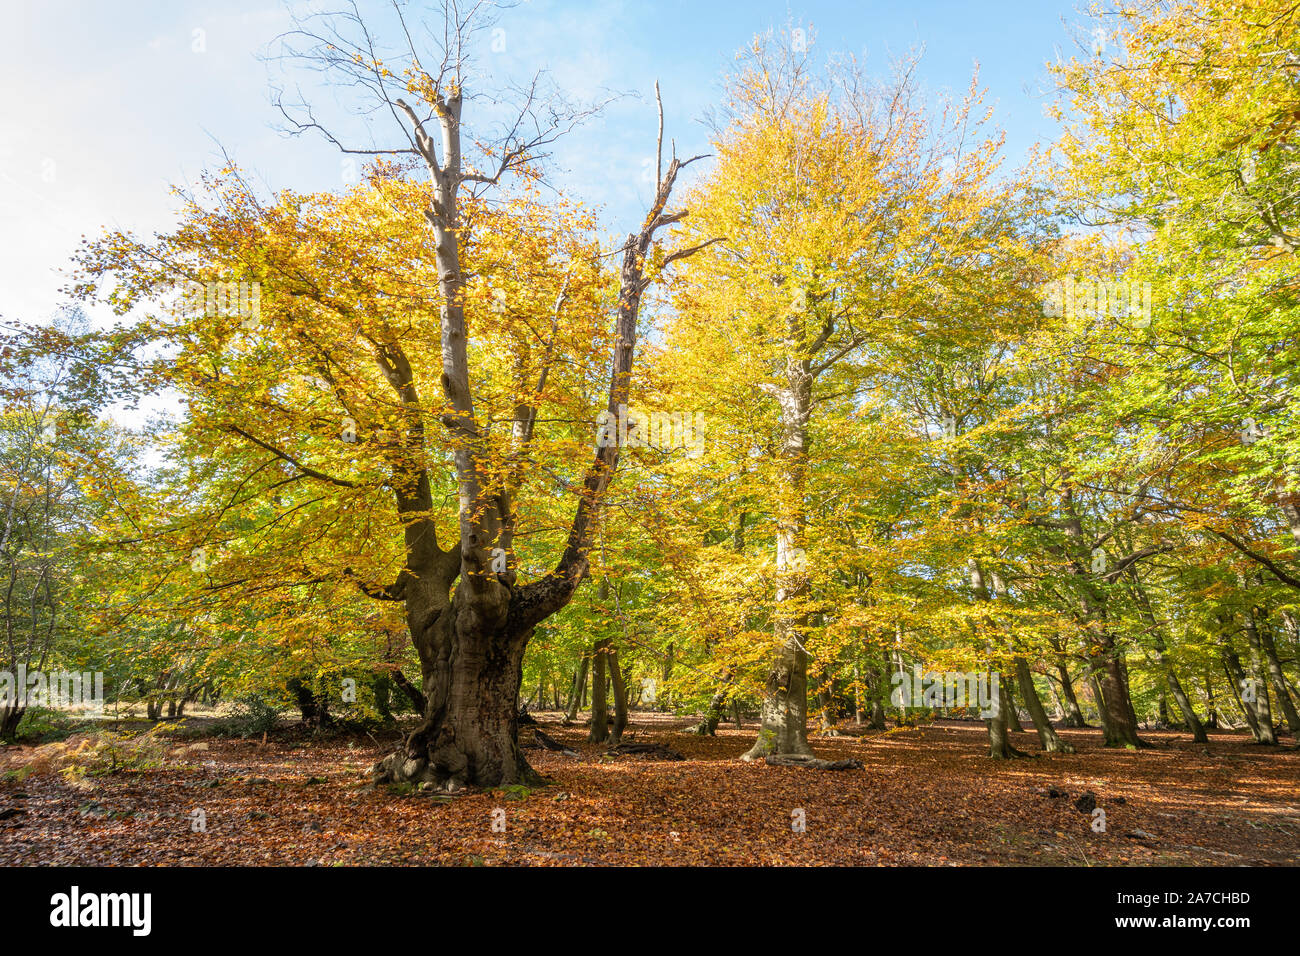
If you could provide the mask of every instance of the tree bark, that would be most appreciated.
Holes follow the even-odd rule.
[[[1059,737],[1048,718],[1033,683],[1033,678],[1026,660],[1018,655],[1015,659],[1016,676],[1021,693],[1034,724],[1044,751],[1050,752],[1075,753],[1073,745]]]
[[[1024,733],[1024,728],[1020,720],[1013,690],[1013,685],[1009,683],[1004,685],[1002,693],[1005,696],[1007,708],[1007,726],[1009,731],[1020,733]]]
[[[611,644],[610,639],[602,639],[595,642],[592,649],[592,689],[590,741],[599,743],[607,740],[609,732],[608,721],[607,652]]]
[[[397,396],[405,438],[393,457],[392,487],[404,533],[407,561],[390,588],[361,587],[371,597],[405,602],[408,627],[421,663],[427,705],[424,719],[399,750],[375,765],[375,781],[428,783],[452,791],[468,784],[490,787],[538,780],[518,746],[517,710],[524,652],[537,624],[568,604],[587,572],[591,530],[619,461],[619,446],[598,433],[592,462],[585,474],[563,552],[551,573],[529,584],[519,584],[514,562],[515,502],[544,382],[541,378],[532,403],[517,407],[507,467],[501,467],[477,418],[471,389],[465,283],[459,251],[466,229],[458,204],[458,191],[463,182],[494,183],[529,151],[525,143],[505,144],[496,178],[461,168],[462,89],[458,81],[447,87],[435,83],[428,94],[431,120],[399,98],[392,102],[406,117],[433,184],[433,199],[424,212],[431,229],[440,286],[441,361],[439,419],[449,432],[458,491],[457,540],[445,551],[439,545],[424,436],[426,409],[418,396],[411,364],[398,341],[376,341],[375,360]],[[652,279],[644,273],[658,230],[681,220],[686,212],[668,212],[666,207],[683,162],[674,156],[656,186],[655,197],[639,231],[624,242],[606,415],[615,421],[629,399],[641,299]],[[664,265],[700,250],[699,246],[666,255]],[[557,317],[565,299],[564,290],[555,304]],[[425,125],[436,120],[433,135]],[[496,559],[504,553],[505,571]]]
[[[695,725],[693,731],[696,735],[705,736],[715,736],[717,727],[724,715],[727,689],[725,685],[715,691],[706,707],[705,712],[699,724]]]
[[[313,691],[308,680],[301,678],[293,678],[288,683],[288,689],[293,693],[303,723],[309,727],[330,726],[334,721],[328,710],[328,700]],[[162,701],[158,701],[159,707]]]
[[[1253,705],[1244,699],[1243,693],[1246,682],[1246,676],[1242,667],[1239,656],[1235,650],[1225,647],[1222,653],[1224,670],[1233,693],[1233,697],[1239,706],[1256,742],[1261,743],[1269,742],[1261,727]],[[1271,738],[1271,727],[1266,734]]]
[[[985,721],[990,743],[989,756],[994,759],[1007,759],[1025,757],[1029,755],[1011,745],[1008,730],[1008,696],[1004,693],[999,693],[998,707],[996,713]],[[1006,675],[1000,675],[1000,686],[1007,687]]]
[[[1105,746],[1112,747],[1118,746],[1135,748],[1150,746],[1138,736],[1135,715],[1132,707],[1121,653],[1114,643],[1113,636],[1108,633],[1100,639],[1101,653],[1093,657],[1094,666],[1098,669],[1096,684],[1101,695],[1100,709],[1104,716],[1103,721]]]
[[[1276,649],[1271,629],[1266,620],[1259,620],[1258,630],[1269,673],[1279,704],[1283,711],[1287,726],[1293,738],[1300,742],[1300,718],[1290,692]]]
[[[25,711],[25,707],[19,706],[16,701],[12,701],[0,710],[0,741],[7,743],[13,743],[16,738],[16,731]]]
[[[1192,732],[1195,743],[1208,743],[1207,734],[1173,668],[1166,657],[1166,647],[1162,628],[1135,569],[1130,567],[1128,574],[1141,619],[1147,626],[1152,639],[1154,660],[1165,677],[1169,690],[1179,709],[1185,724]]]
[[[589,656],[584,650],[578,669],[575,671],[573,685],[563,723],[568,724],[575,721],[585,698],[589,660]]]
[[[620,667],[617,649],[611,645],[608,652],[608,668],[613,690],[614,702],[614,719],[610,734],[611,745],[615,747],[621,743],[621,738],[628,721],[628,710],[627,689]]]
[[[1156,655],[1156,664],[1164,669],[1170,693],[1183,717],[1184,724],[1189,728],[1193,735],[1194,742],[1201,743],[1208,743],[1208,737],[1204,726],[1195,712],[1190,700],[1177,676],[1171,666],[1165,661],[1163,651],[1163,643]]]
[[[1244,628],[1250,652],[1251,676],[1255,699],[1253,707],[1255,713],[1257,729],[1257,739],[1260,744],[1272,745],[1278,742],[1274,731],[1269,692],[1269,682],[1264,679],[1263,657],[1260,638],[1252,609],[1248,608],[1242,614]]]
[[[807,654],[792,637],[782,643],[776,658],[769,668],[761,709],[761,724],[758,738],[742,759],[755,760],[774,754],[792,754],[811,755],[812,751],[807,739],[806,719],[807,713]]]
[[[1087,726],[1082,713],[1067,666],[1063,661],[1058,661],[1056,665],[1066,712],[1064,720],[1067,727],[1078,728],[1083,728]]]
[[[1207,717],[1205,722],[1206,730],[1219,728],[1219,719],[1214,692],[1212,675],[1208,667],[1203,674],[1204,686],[1204,698],[1207,710]]]
[[[765,680],[759,735],[743,759],[749,761],[775,754],[812,755],[807,736],[807,654],[805,648],[808,614],[792,609],[803,602],[810,590],[804,548],[807,519],[805,500],[813,374],[803,310],[792,308],[785,321],[786,368],[782,384],[763,388],[778,402],[782,435],[777,464],[778,485],[776,534],[777,584],[774,626],[777,649]]]
[[[880,662],[871,669],[872,678],[869,687],[871,691],[872,701],[871,719],[868,725],[869,729],[883,731],[887,729],[886,714],[884,703],[887,699],[886,690],[889,685],[890,661],[887,653],[882,653]]]
[[[1087,676],[1088,687],[1097,711],[1098,721],[1102,727],[1104,740],[1109,740],[1111,736],[1108,711],[1104,705],[1101,687],[1096,671],[1090,667]]]
[[[818,692],[818,698],[820,713],[820,732],[824,735],[836,735],[835,727],[834,696],[834,681],[828,669],[822,671],[821,682]]]
[[[1067,517],[1060,526],[1070,543],[1069,547],[1049,546],[1061,557],[1067,560],[1077,586],[1077,605],[1082,619],[1086,624],[1085,639],[1092,649],[1089,655],[1100,696],[1098,700],[1099,713],[1103,715],[1105,746],[1144,747],[1149,745],[1138,737],[1136,717],[1132,705],[1122,652],[1108,623],[1106,585],[1111,584],[1142,558],[1167,549],[1165,544],[1138,550],[1117,560],[1112,570],[1098,574],[1090,571],[1091,548],[1084,533],[1083,524],[1076,510],[1072,492],[1067,489],[1061,496],[1062,510]]]

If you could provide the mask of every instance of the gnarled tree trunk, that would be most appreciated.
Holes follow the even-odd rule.
[[[537,624],[566,605],[587,573],[590,530],[619,460],[618,443],[598,431],[594,459],[577,491],[577,505],[563,552],[551,573],[527,585],[518,584],[514,562],[515,504],[549,366],[544,363],[533,396],[516,407],[505,466],[495,457],[475,412],[470,374],[464,278],[459,251],[466,229],[456,196],[463,181],[493,184],[515,164],[522,163],[536,145],[521,141],[505,144],[495,177],[461,167],[462,88],[459,77],[448,86],[435,83],[425,95],[438,128],[431,133],[420,113],[400,99],[392,101],[410,123],[417,152],[430,172],[434,196],[424,215],[432,229],[441,293],[441,400],[437,416],[451,436],[458,495],[458,539],[445,551],[438,543],[424,438],[425,414],[410,361],[397,341],[376,342],[375,360],[397,395],[405,442],[394,454],[391,484],[404,530],[406,562],[395,583],[382,589],[357,582],[373,598],[405,601],[408,628],[421,662],[426,708],[423,720],[397,751],[375,765],[376,781],[425,783],[450,790],[469,784],[490,787],[537,779],[518,746],[517,711],[524,652]],[[616,420],[628,401],[641,298],[650,281],[644,271],[658,230],[681,220],[686,214],[665,209],[683,162],[674,156],[658,181],[655,198],[638,234],[629,235],[624,245],[606,417]],[[555,304],[552,335],[568,294],[565,282]],[[665,255],[664,266],[704,247],[699,246]]]

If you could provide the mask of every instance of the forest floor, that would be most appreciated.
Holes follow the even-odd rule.
[[[1208,746],[1193,744],[1188,734],[1148,731],[1149,751],[1105,750],[1097,730],[1061,730],[1080,752],[1004,762],[987,760],[983,724],[951,721],[855,736],[815,737],[813,746],[823,758],[858,758],[866,769],[834,772],[743,763],[736,758],[751,745],[756,728],[723,725],[713,739],[680,732],[690,721],[637,713],[623,741],[662,743],[686,756],[684,761],[603,755],[607,747],[586,742],[587,727],[561,727],[558,714],[539,714],[543,730],[581,755],[529,749],[528,758],[553,784],[532,790],[467,791],[448,797],[370,785],[368,770],[398,740],[397,735],[308,734],[299,727],[275,732],[268,741],[199,737],[187,726],[159,767],[70,780],[50,770],[18,780],[6,772],[31,761],[31,747],[0,748],[0,864],[157,865],[980,865],[1294,865],[1300,863],[1300,751],[1253,746],[1243,734],[1214,733]],[[1087,792],[1104,811],[1104,832],[1094,832],[1095,815],[1074,805]],[[1020,749],[1037,752],[1036,735],[1013,735]],[[532,742],[532,728],[524,726],[520,741]]]

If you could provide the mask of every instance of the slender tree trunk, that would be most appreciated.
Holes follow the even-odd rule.
[[[288,689],[293,693],[304,724],[313,727],[332,725],[333,720],[328,711],[328,701],[321,695],[314,692],[309,681],[302,678],[293,678],[288,683]],[[159,711],[162,701],[158,701]]]
[[[567,710],[563,723],[567,724],[575,721],[585,696],[589,661],[589,655],[584,651],[578,668],[575,672],[573,685]]]
[[[1095,685],[1100,693],[1099,708],[1103,716],[1103,726],[1106,746],[1143,747],[1148,745],[1138,737],[1135,714],[1132,705],[1125,674],[1125,668],[1121,653],[1115,645],[1113,636],[1107,633],[1098,640],[1102,652],[1092,659],[1096,668]]]
[[[18,705],[17,700],[12,700],[9,704],[0,709],[0,741],[7,743],[13,743],[16,738],[16,731],[26,708]]]
[[[1250,652],[1251,675],[1250,679],[1255,698],[1253,706],[1259,731],[1259,743],[1272,745],[1278,743],[1274,730],[1269,691],[1269,682],[1264,679],[1263,657],[1259,635],[1252,610],[1248,608],[1243,613],[1243,624]]]
[[[1012,686],[1009,682],[1004,687],[1002,692],[1006,699],[1007,711],[1007,727],[1009,731],[1020,733],[1024,733],[1024,728],[1019,717]]]
[[[1066,664],[1062,661],[1058,661],[1056,665],[1066,709],[1065,720],[1066,727],[1083,728],[1087,726],[1077,699],[1073,684]]]
[[[1157,665],[1165,669],[1165,673],[1170,692],[1182,716],[1184,724],[1192,731],[1194,742],[1205,743],[1209,740],[1205,728],[1195,712],[1190,700],[1186,694],[1182,685],[1172,668],[1165,662],[1162,650],[1157,652],[1156,659]]]
[[[609,639],[601,639],[593,645],[591,724],[589,740],[597,743],[606,741],[609,733],[608,721],[607,652],[611,643]]]
[[[1207,710],[1207,717],[1205,722],[1206,730],[1219,728],[1219,717],[1214,694],[1212,675],[1208,667],[1203,674],[1204,690],[1204,698]]]
[[[621,738],[628,721],[627,691],[619,663],[617,649],[611,645],[608,652],[608,667],[613,689],[614,703],[615,707],[613,724],[610,735],[610,745],[617,747],[621,742]]]
[[[1011,711],[1010,683],[1006,674],[998,674],[997,708],[993,715],[985,719],[990,745],[989,756],[994,759],[1004,759],[1027,756],[1012,745],[1009,738]],[[968,571],[972,589],[977,601],[983,604],[991,604],[992,598],[986,582],[983,569],[977,560],[971,558],[968,563]],[[985,646],[992,656],[993,647],[991,643]],[[991,620],[986,616],[985,625],[991,625]]]
[[[1253,704],[1246,699],[1249,685],[1238,654],[1230,648],[1224,648],[1223,653],[1224,669],[1233,692],[1233,697],[1239,706],[1256,742],[1261,744],[1274,743],[1272,739],[1271,726],[1266,728],[1262,727]]]
[[[1167,659],[1163,630],[1135,569],[1129,568],[1128,576],[1141,619],[1146,623],[1152,639],[1155,662],[1165,678],[1168,688],[1178,707],[1185,725],[1192,731],[1194,742],[1201,743],[1209,742],[1206,732],[1172,666]]]
[[[822,735],[832,736],[837,734],[835,727],[834,698],[834,681],[827,669],[822,671],[821,684],[818,691],[818,697],[820,712],[820,731]]]
[[[422,690],[414,685],[400,670],[393,670],[391,676],[393,681],[404,693],[416,714],[424,714],[427,708],[427,701]]]
[[[1044,751],[1051,752],[1072,753],[1076,751],[1073,745],[1059,737],[1047,716],[1033,682],[1033,678],[1026,660],[1018,655],[1015,659],[1015,672],[1021,693],[1034,724]]]
[[[662,694],[656,694],[656,703],[660,705],[660,709],[667,711],[672,709],[672,699],[669,688],[675,660],[675,642],[669,642],[661,667],[661,685],[663,689]]]
[[[1133,709],[1122,650],[1108,625],[1106,578],[1099,578],[1090,570],[1089,549],[1081,520],[1076,512],[1072,492],[1068,489],[1062,493],[1061,506],[1068,517],[1063,527],[1072,548],[1056,548],[1057,553],[1068,560],[1078,586],[1078,608],[1089,632],[1085,638],[1095,649],[1090,658],[1099,694],[1098,703],[1099,713],[1103,715],[1105,746],[1144,747],[1148,745],[1138,737],[1136,715]],[[1130,556],[1129,566],[1136,560],[1136,556]]]
[[[890,686],[891,664],[888,652],[882,652],[881,659],[877,667],[873,670],[874,678],[872,689],[873,702],[871,723],[868,725],[871,729],[883,731],[887,729],[887,716],[885,704],[888,699],[888,690]]]
[[[1087,676],[1087,682],[1098,716],[1098,721],[1102,727],[1104,740],[1109,740],[1111,736],[1109,720],[1109,715],[1104,705],[1100,683],[1096,671],[1090,669]]]
[[[1300,742],[1300,718],[1293,700],[1277,653],[1271,629],[1266,621],[1261,620],[1258,625],[1259,635],[1272,684],[1276,693],[1279,704],[1283,711],[1287,726],[1293,738]]]
[[[535,695],[536,709],[540,710],[544,708],[545,704],[546,673],[545,669],[540,669],[537,687]]]
[[[717,727],[724,715],[727,689],[725,685],[715,691],[706,707],[705,712],[699,724],[694,727],[694,733],[701,736],[715,736]]]
[[[395,725],[396,719],[392,711],[392,692],[395,685],[387,672],[381,671],[374,674],[371,683],[371,687],[375,703],[375,707],[385,725]]]
[[[1053,706],[1053,720],[1064,724],[1065,720],[1065,710],[1059,693],[1056,688],[1056,684],[1048,677],[1046,684],[1050,693]]]
[[[1125,700],[1130,722],[1135,729],[1139,726],[1139,720],[1135,710],[1131,689],[1131,679],[1127,663],[1127,655],[1120,650],[1118,657],[1121,677],[1123,682]]]

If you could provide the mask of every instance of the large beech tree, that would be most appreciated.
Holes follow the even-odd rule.
[[[679,173],[690,161],[661,155],[654,198],[639,228],[622,245],[621,270],[607,295],[586,219],[561,199],[544,207],[533,188],[544,148],[583,114],[541,100],[534,81],[506,135],[491,144],[474,139],[465,124],[468,40],[483,22],[447,7],[436,69],[425,69],[397,9],[407,46],[400,64],[384,62],[369,27],[354,13],[323,18],[293,35],[309,45],[292,53],[370,92],[401,127],[406,142],[391,149],[351,149],[307,112],[284,108],[299,129],[318,129],[344,151],[401,157],[396,166],[379,164],[362,186],[343,197],[283,195],[263,206],[232,168],[215,180],[218,209],[191,202],[182,229],[148,244],[117,234],[89,246],[82,257],[85,295],[111,274],[117,306],[128,310],[177,280],[260,282],[259,316],[206,307],[117,333],[133,346],[158,337],[174,347],[151,361],[152,379],[180,389],[191,402],[188,427],[217,452],[231,448],[232,507],[254,493],[313,486],[315,499],[288,500],[253,543],[240,538],[241,570],[270,575],[260,586],[347,581],[379,601],[400,602],[421,667],[424,718],[400,749],[375,767],[379,780],[428,783],[449,789],[531,780],[533,773],[518,747],[516,717],[524,652],[537,624],[566,605],[587,573],[591,530],[620,457],[616,444],[595,442],[594,411],[578,398],[603,363],[609,412],[628,402],[642,296],[661,269],[696,249],[650,255],[661,232],[687,215],[668,206]],[[576,501],[554,551],[536,545],[532,557],[541,572],[528,581],[515,546],[530,513],[520,504],[526,483],[540,473],[543,496],[569,492]],[[538,425],[551,413],[578,423],[559,438],[543,440]],[[205,566],[209,591],[244,590]],[[340,553],[311,548],[323,521]],[[401,537],[397,552],[380,540],[386,523]],[[575,460],[583,440],[592,451],[585,469]],[[423,170],[428,185],[411,182],[404,174]],[[599,320],[613,311],[612,334]],[[189,523],[190,545],[203,522]]]

